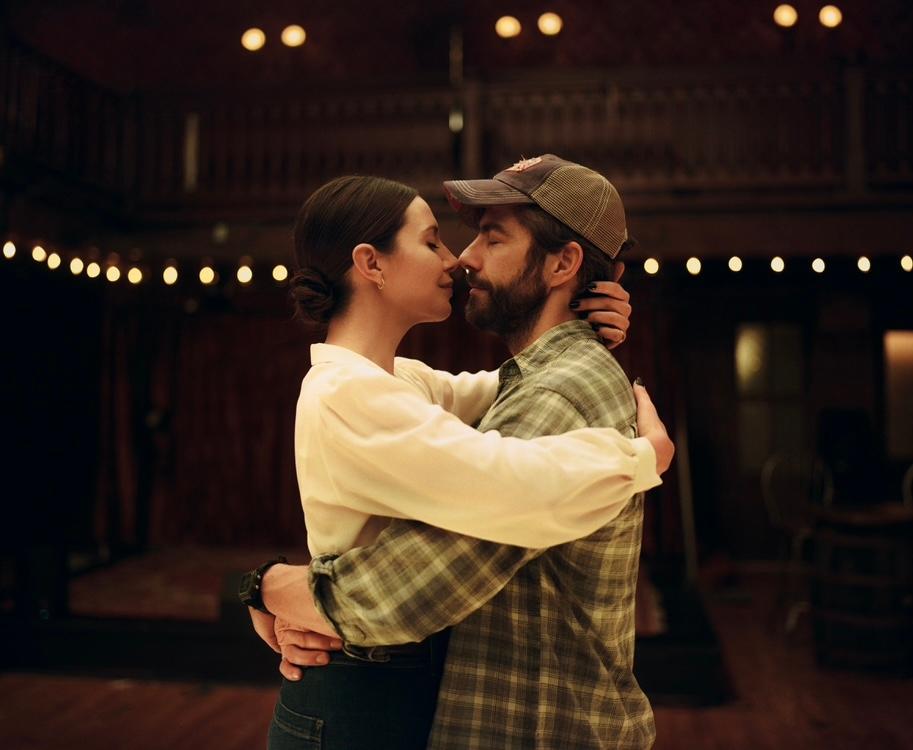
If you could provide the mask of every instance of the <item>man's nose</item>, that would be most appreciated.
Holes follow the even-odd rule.
[[[462,267],[467,270],[478,271],[479,269],[478,255],[475,251],[476,241],[474,241],[466,247],[459,257],[459,262]]]

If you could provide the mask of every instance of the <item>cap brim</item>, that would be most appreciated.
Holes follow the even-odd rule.
[[[478,223],[479,209],[487,206],[519,204],[532,204],[536,202],[524,193],[498,180],[492,179],[481,179],[479,180],[451,180],[443,183],[445,193],[450,204],[461,216],[468,223],[475,227]]]

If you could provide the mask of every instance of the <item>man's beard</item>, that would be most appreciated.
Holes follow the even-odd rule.
[[[522,274],[505,286],[494,286],[471,275],[469,281],[471,285],[485,290],[488,299],[482,300],[477,297],[470,296],[466,308],[466,319],[477,328],[495,333],[509,341],[523,338],[533,327],[537,321],[548,297],[548,289],[541,275],[541,265],[537,268],[531,266],[526,268]]]

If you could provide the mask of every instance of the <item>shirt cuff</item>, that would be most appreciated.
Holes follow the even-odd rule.
[[[656,471],[656,455],[653,446],[646,438],[640,437],[631,440],[637,459],[637,466],[634,478],[633,494],[641,493],[663,483]]]
[[[365,634],[363,630],[353,623],[348,623],[339,617],[342,613],[337,611],[332,588],[335,582],[335,570],[333,564],[338,555],[322,555],[313,558],[309,564],[308,580],[316,610],[330,624],[343,640],[345,646],[356,645],[364,642]]]

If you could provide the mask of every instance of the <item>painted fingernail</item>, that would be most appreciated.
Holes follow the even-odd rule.
[[[571,309],[576,309],[580,306],[580,301],[578,300],[572,300],[569,305],[570,310]]]
[[[642,378],[639,376],[637,376],[634,381],[635,386],[636,385],[643,386],[644,384]]]

